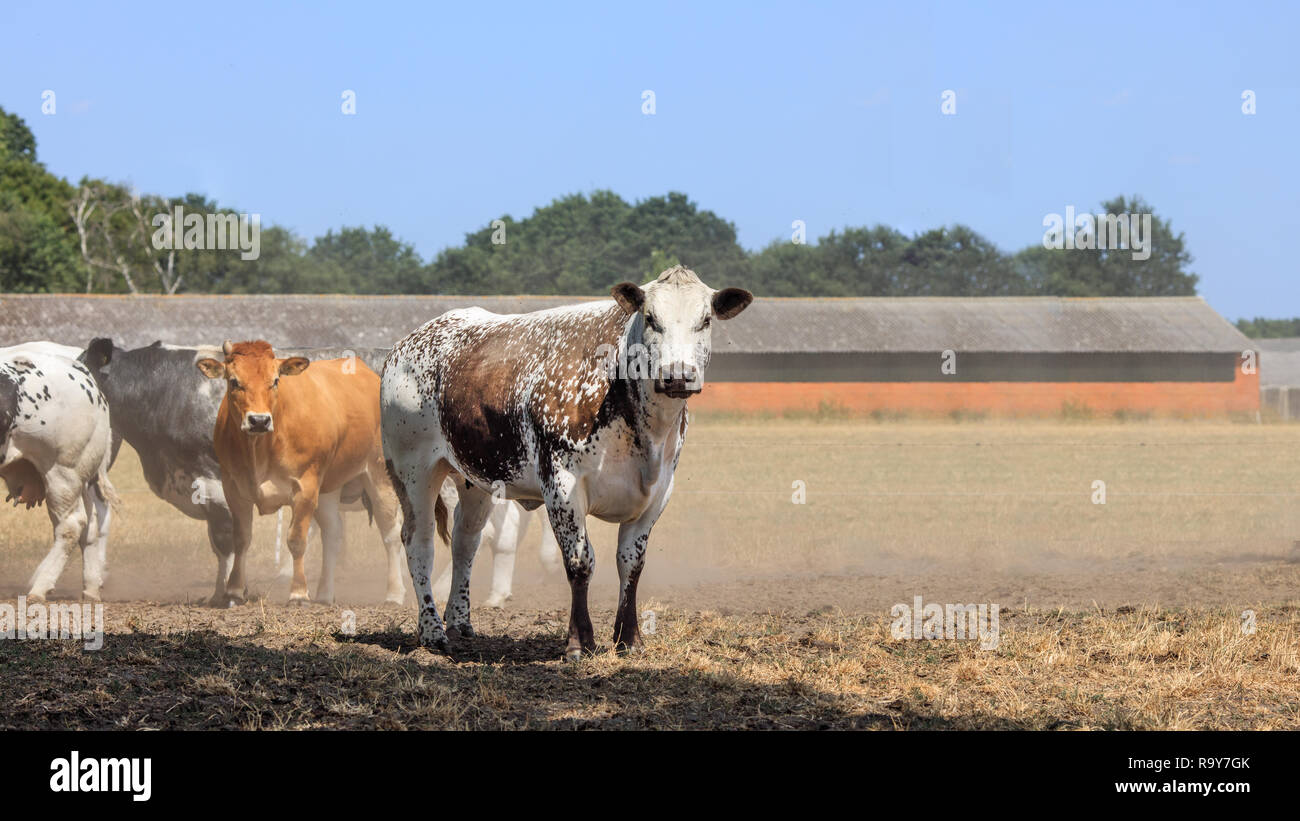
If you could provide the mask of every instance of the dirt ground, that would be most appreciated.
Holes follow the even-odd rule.
[[[503,610],[475,609],[477,636],[446,660],[414,646],[414,606],[383,607],[383,551],[362,514],[349,515],[337,604],[290,608],[274,565],[275,516],[259,519],[252,554],[255,601],[229,611],[206,608],[216,568],[201,524],[187,519],[151,495],[128,448],[110,474],[125,502],[110,540],[104,649],[86,652],[77,641],[0,641],[0,678],[10,703],[0,728],[299,728],[742,727],[765,728],[1300,728],[1300,704],[1293,698],[1300,669],[1300,564],[1297,560],[1300,426],[1191,422],[879,422],[808,418],[747,420],[701,418],[691,429],[673,500],[652,538],[639,609],[654,611],[655,630],[643,655],[625,658],[604,651],[575,665],[561,662],[569,594],[562,574],[546,575],[538,559],[535,525],[520,550],[513,598]],[[1001,640],[995,650],[961,639],[900,640],[891,636],[892,606],[928,602],[998,604]],[[14,603],[48,546],[49,526],[43,511],[0,509],[0,602]],[[592,524],[599,571],[591,589],[597,637],[608,645],[616,596],[612,525]],[[79,557],[72,558],[54,597],[72,600],[80,589]],[[484,600],[492,557],[484,550],[475,567],[474,594]],[[316,542],[307,562],[313,587],[320,556]]]

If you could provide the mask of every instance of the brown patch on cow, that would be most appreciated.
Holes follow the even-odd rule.
[[[522,438],[514,423],[518,418],[513,390],[520,365],[505,354],[509,339],[497,335],[485,337],[480,344],[466,346],[447,362],[440,399],[439,412],[444,436],[455,448],[461,464],[476,475],[489,481],[507,481],[516,475],[525,458]]]
[[[25,505],[29,509],[43,503],[48,493],[43,478],[32,463],[24,458],[0,467],[0,478],[5,482],[7,490],[6,500]]]
[[[602,353],[619,345],[627,320],[619,307],[610,304],[608,310],[586,315],[567,313],[548,316],[528,315],[493,324],[455,326],[453,318],[445,328],[436,323],[428,332],[448,335],[455,343],[441,346],[445,354],[434,391],[439,398],[439,416],[444,436],[453,447],[460,464],[480,480],[509,482],[530,458],[524,443],[528,425],[544,446],[576,447],[589,439],[598,424],[610,385]],[[531,388],[539,378],[549,387],[541,391]]]

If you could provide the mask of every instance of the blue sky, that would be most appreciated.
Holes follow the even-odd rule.
[[[1140,194],[1187,237],[1203,296],[1225,316],[1300,316],[1300,272],[1289,242],[1300,228],[1300,51],[1292,42],[1300,23],[1296,4],[1033,3],[980,6],[965,3],[691,4],[435,4],[280,5],[133,3],[127,13],[104,4],[8,3],[0,14],[0,105],[28,120],[49,170],[75,180],[86,174],[131,182],[143,191],[172,194],[195,190],[311,238],[339,225],[386,224],[427,258],[504,212],[519,217],[563,194],[608,187],[631,201],[677,189],[734,223],[747,249],[790,237],[792,220],[804,219],[811,239],[837,226],[885,223],[907,231],[964,222],[1009,251],[1041,241],[1043,216],[1072,206],[1089,211],[1116,194]],[[939,113],[944,89],[957,92],[957,116]],[[356,116],[340,113],[343,90],[356,91]],[[41,114],[41,93],[56,91],[56,114]],[[1256,92],[1257,114],[1240,112],[1245,88]],[[655,91],[656,114],[641,114],[643,90]]]

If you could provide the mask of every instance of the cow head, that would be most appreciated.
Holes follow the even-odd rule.
[[[294,357],[277,360],[269,343],[259,340],[234,344],[227,340],[223,346],[224,362],[209,358],[199,359],[196,364],[200,371],[209,378],[223,378],[227,380],[226,402],[232,415],[241,420],[241,430],[253,436],[269,433],[274,430],[274,417],[278,399],[279,379],[302,373],[311,363],[304,357]]]
[[[90,372],[102,391],[106,388],[111,363],[116,349],[113,341],[109,338],[94,338],[78,358]]]
[[[684,399],[702,390],[704,373],[711,355],[711,324],[714,319],[727,320],[741,313],[753,300],[752,293],[740,288],[713,289],[703,283],[694,272],[682,266],[676,266],[662,272],[656,280],[642,287],[626,281],[616,286],[611,291],[615,300],[629,316],[639,315],[640,338],[631,340],[645,346],[648,352],[655,391],[677,399]]]

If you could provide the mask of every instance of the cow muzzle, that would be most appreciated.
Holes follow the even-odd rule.
[[[701,392],[702,386],[701,374],[696,367],[689,365],[678,365],[667,369],[665,374],[655,380],[655,391],[676,399],[686,399]]]
[[[249,413],[245,415],[242,430],[246,433],[254,435],[269,433],[273,431],[273,422],[272,415],[268,413]]]

